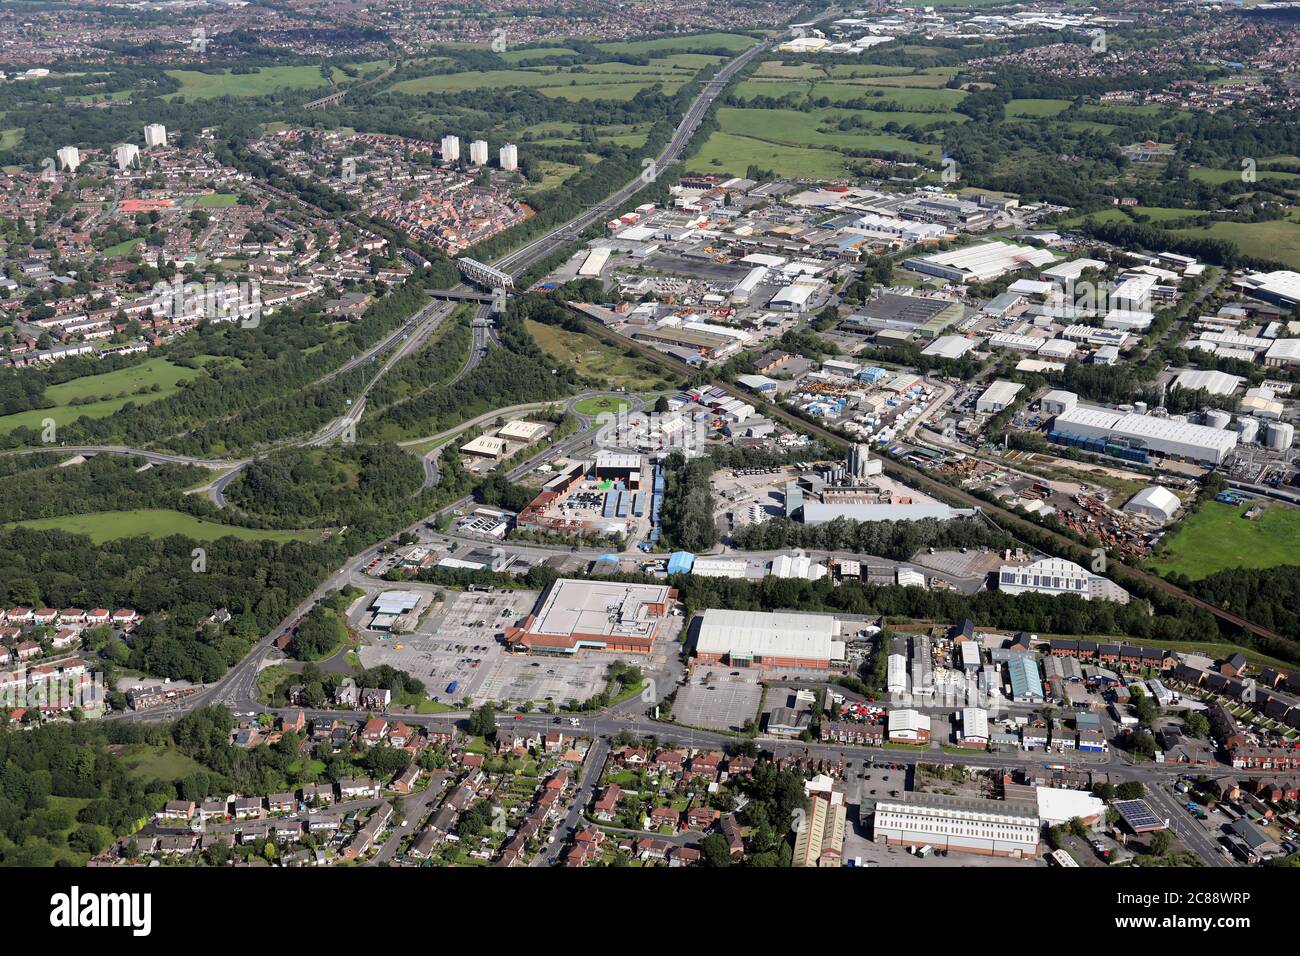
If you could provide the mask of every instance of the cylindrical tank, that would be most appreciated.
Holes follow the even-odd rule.
[[[1238,425],[1241,443],[1255,443],[1259,429],[1259,424],[1258,420],[1248,417],[1239,418]]]
[[[1266,423],[1264,443],[1270,450],[1282,451],[1290,448],[1294,438],[1294,427],[1290,423],[1276,422]]]
[[[1208,409],[1205,414],[1205,425],[1218,429],[1226,429],[1230,423],[1232,417],[1230,413],[1221,409]]]
[[[1134,409],[1136,413],[1145,415],[1148,411],[1148,404],[1143,401],[1138,401],[1134,403]]]

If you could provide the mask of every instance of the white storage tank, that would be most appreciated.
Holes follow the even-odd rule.
[[[1232,417],[1230,413],[1221,409],[1211,409],[1206,411],[1205,416],[1205,425],[1218,429],[1225,429],[1229,426]]]
[[[1238,429],[1241,443],[1254,443],[1257,439],[1259,427],[1259,423],[1256,419],[1247,417],[1239,418],[1238,425]]]
[[[1264,443],[1270,450],[1282,451],[1290,448],[1294,438],[1294,427],[1289,423],[1271,422],[1266,424]]]

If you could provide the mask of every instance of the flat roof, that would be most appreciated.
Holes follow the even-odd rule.
[[[650,612],[646,605],[667,605],[670,601],[671,590],[668,586],[568,579],[557,579],[547,593],[531,624],[527,629],[529,633],[566,638],[576,634],[653,637],[659,616]]]
[[[1004,380],[996,380],[982,393],[978,400],[980,402],[996,402],[1003,405],[1009,404],[1024,387],[1022,384],[1012,382]]]
[[[483,435],[477,437],[459,448],[461,452],[498,457],[506,451],[506,440],[496,437]]]
[[[1036,803],[1013,800],[998,800],[980,797],[911,791],[904,791],[897,799],[877,800],[877,813],[883,808],[904,812],[914,812],[935,811],[935,815],[950,817],[968,816],[977,819],[996,822],[1004,819],[1016,822],[1037,824],[1039,820]]]
[[[840,631],[839,621],[831,615],[710,609],[703,612],[696,644],[696,652],[740,656],[776,656],[830,661],[832,657],[832,644]]]
[[[545,432],[547,425],[521,419],[508,422],[498,430],[498,437],[526,441],[530,441]]]
[[[922,355],[950,358],[959,358],[974,347],[976,343],[971,339],[958,335],[944,335],[934,340],[922,351]]]
[[[1171,419],[1133,413],[1126,414],[1083,405],[1078,405],[1056,416],[1054,427],[1069,432],[1068,425],[1079,425],[1107,431],[1126,437],[1179,443],[1218,450],[1223,455],[1236,447],[1238,440],[1237,432],[1196,425]]]

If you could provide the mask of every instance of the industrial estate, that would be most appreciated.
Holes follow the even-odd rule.
[[[146,4],[93,3],[0,6],[0,793],[0,864],[149,870],[531,868],[957,868],[1123,870],[1125,880],[1196,868],[1229,881],[1300,865],[1300,153],[1300,34],[1295,3],[910,4],[626,3],[615,13],[578,4]],[[1223,911],[1196,911],[1207,927],[1249,927]]]

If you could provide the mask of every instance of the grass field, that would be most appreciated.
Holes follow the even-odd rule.
[[[872,80],[842,81],[813,84],[810,93],[816,99],[826,98],[832,102],[868,97],[870,103],[890,104],[898,110],[924,113],[933,112],[949,112],[968,95],[961,90],[885,87],[874,85]],[[897,119],[901,123],[913,121],[918,118],[905,113]]]
[[[134,239],[129,239],[105,248],[101,253],[106,257],[124,257],[129,255],[135,247],[145,240],[136,238]]]
[[[541,173],[542,178],[529,186],[529,191],[538,191],[554,188],[559,186],[574,174],[579,171],[579,167],[569,164],[548,160],[536,160],[532,165],[533,174]]]
[[[1242,169],[1221,169],[1201,167],[1190,170],[1189,175],[1191,179],[1216,184],[1241,181],[1243,173]],[[1300,173],[1282,171],[1262,170],[1257,170],[1255,174],[1257,180],[1273,180],[1288,183],[1294,183],[1300,180]]]
[[[1140,207],[1133,207],[1132,211],[1140,216],[1148,217],[1154,224],[1191,217],[1198,217],[1208,214],[1199,210],[1168,207]],[[1118,208],[1111,208],[1095,212],[1077,215],[1064,220],[1064,225],[1070,226],[1077,225],[1090,218],[1102,223],[1113,222],[1134,222],[1126,212]]]
[[[122,759],[131,775],[146,781],[154,779],[175,780],[206,769],[196,761],[174,749],[160,746],[139,744],[131,746],[123,755]]]
[[[255,73],[235,74],[225,71],[213,74],[189,70],[168,70],[167,74],[181,82],[181,89],[175,94],[168,94],[164,99],[179,95],[191,99],[213,98],[225,96],[240,97],[262,96],[282,90],[314,89],[328,84],[316,66],[278,66],[258,69]]]
[[[238,202],[238,196],[231,194],[214,193],[202,195],[196,198],[195,203],[196,207],[205,208],[226,207],[234,205]]]
[[[1057,116],[1070,106],[1070,101],[1062,99],[1013,99],[1006,105],[1006,114],[1007,118],[1016,117],[1029,117],[1033,118]]]
[[[638,92],[656,83],[663,83],[666,91],[672,94],[691,74],[667,64],[660,66],[641,66],[613,63],[600,65],[603,69],[580,73],[559,71],[554,67],[543,67],[432,75],[405,80],[394,85],[391,91],[404,94],[447,93],[508,87],[537,89],[546,95],[572,100],[583,99],[631,99]]]
[[[182,535],[198,541],[214,541],[224,537],[234,537],[245,540],[270,540],[279,542],[317,539],[319,531],[279,531],[233,527],[168,509],[139,509],[35,519],[15,523],[19,526],[44,530],[53,529],[88,535],[94,543],[143,535],[154,538]]]
[[[12,148],[21,142],[26,130],[19,128],[8,129],[0,130],[0,150],[6,150]]]
[[[574,408],[579,414],[592,417],[597,417],[603,414],[617,414],[621,411],[630,407],[630,403],[624,400],[607,397],[588,397],[575,404]]]
[[[1173,536],[1165,538],[1149,563],[1152,569],[1160,573],[1176,572],[1195,580],[1225,569],[1240,567],[1262,569],[1283,565],[1300,563],[1300,511],[1277,503],[1269,503],[1262,518],[1252,521],[1242,518],[1245,506],[1231,506],[1211,501],[1189,518]]]
[[[67,836],[79,825],[76,821],[77,814],[91,802],[91,798],[58,796],[47,797],[46,807],[51,810],[65,811],[72,819],[72,825],[56,834],[51,832],[49,841],[52,849],[56,865],[63,863],[75,866],[84,866],[89,859],[89,853],[75,850],[66,845]]]
[[[507,50],[498,55],[507,62],[513,64],[528,60],[537,60],[557,56],[576,55],[577,51],[564,47],[541,47],[537,48],[531,48]]]
[[[751,164],[765,170],[773,170],[777,175],[795,178],[834,179],[842,177],[846,171],[843,158],[835,152],[807,147],[796,147],[764,142],[753,138],[715,131],[707,140],[698,154],[686,160],[686,169],[691,172],[714,173],[724,172],[743,177]]]
[[[196,370],[174,365],[162,358],[151,358],[137,365],[98,375],[84,376],[46,389],[45,396],[55,403],[54,407],[26,411],[0,417],[0,434],[24,426],[40,430],[44,418],[53,419],[57,426],[69,424],[83,415],[98,418],[111,414],[130,402],[141,404],[156,401],[175,393],[183,382],[193,379],[200,373]],[[159,385],[159,391],[131,394],[141,387]]]
[[[1283,219],[1256,223],[1216,222],[1197,228],[1175,230],[1175,234],[1200,238],[1211,238],[1228,240],[1235,243],[1245,255],[1279,261],[1292,269],[1300,269],[1300,222],[1290,219]]]
[[[911,120],[911,114],[847,110],[830,108],[806,112],[795,110],[762,110],[722,108],[717,112],[721,132],[789,146],[860,149],[888,152],[904,152],[923,157],[939,158],[939,147],[927,144],[917,144],[904,136],[869,130],[840,131],[836,125],[844,117],[856,117],[880,125],[893,121],[901,124]],[[936,114],[934,118],[953,117],[964,120],[960,114]]]
[[[655,366],[638,358],[633,358],[586,333],[574,332],[557,326],[526,320],[525,324],[528,332],[543,350],[563,365],[573,367],[580,374],[602,378],[612,385],[640,391],[672,387],[676,383],[669,379]]]

